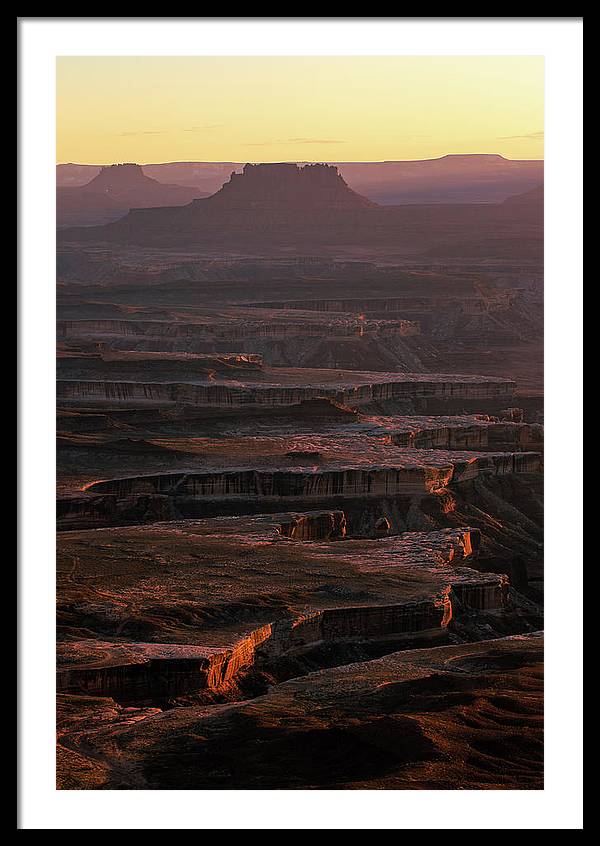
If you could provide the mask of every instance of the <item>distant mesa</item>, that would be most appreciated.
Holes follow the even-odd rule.
[[[498,203],[510,196],[529,190],[543,181],[544,163],[540,160],[511,160],[495,154],[451,154],[435,159],[408,161],[389,161],[378,163],[338,163],[339,170],[352,188],[381,204],[391,205],[408,204]]]
[[[450,154],[435,159],[371,162],[329,162],[337,167],[339,174],[352,190],[374,202],[385,205],[472,203],[499,203],[510,196],[528,191],[543,182],[544,164],[543,160],[512,160],[496,154]],[[218,191],[232,172],[241,173],[245,167],[243,162],[170,162],[144,165],[144,174],[160,182],[196,188],[200,193],[196,196],[207,196]],[[102,170],[98,165],[62,164],[57,166],[57,185],[66,187],[87,183]]]
[[[157,185],[156,181],[144,175],[142,167],[135,163],[116,163],[102,168],[96,177],[81,188],[88,192],[103,192],[118,195],[130,188],[148,187]]]
[[[83,223],[88,224],[108,222],[121,216],[133,208],[145,208],[167,206],[186,205],[196,198],[207,195],[197,189],[179,185],[163,184],[145,175],[141,166],[134,163],[124,163],[103,167],[97,175],[88,183],[75,187],[58,187],[57,192],[57,217],[59,225]]]
[[[184,186],[161,183],[145,175],[142,166],[134,163],[123,163],[103,167],[97,175],[89,183],[70,190],[77,191],[78,196],[86,196],[107,195],[120,204],[132,207],[129,203],[136,201],[145,206],[167,205],[169,200],[173,204],[185,204],[204,194],[194,189]]]

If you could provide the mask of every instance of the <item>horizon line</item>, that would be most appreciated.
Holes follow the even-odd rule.
[[[98,162],[91,162],[57,161],[55,166],[66,165],[107,167],[116,164],[136,164],[142,167],[146,165],[191,164],[233,164],[237,165],[248,164],[315,164],[324,163],[329,164],[333,163],[341,165],[346,164],[379,164],[409,162],[438,161],[450,157],[464,157],[473,156],[501,158],[508,161],[543,162],[545,158],[510,158],[500,153],[478,153],[448,153],[430,158],[400,159],[382,159],[378,160],[360,159],[351,160],[297,159],[277,159],[262,161],[248,159],[236,161],[232,160],[181,159],[175,160],[136,162],[115,161],[102,163]]]

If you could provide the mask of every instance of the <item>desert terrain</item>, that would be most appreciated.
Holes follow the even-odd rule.
[[[183,163],[108,168],[62,165],[58,173],[57,288],[57,784],[60,789],[541,789],[543,785],[543,177],[540,164],[466,155],[451,161],[296,166]]]

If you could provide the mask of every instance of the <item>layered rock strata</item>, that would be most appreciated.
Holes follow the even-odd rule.
[[[402,535],[373,541],[344,540],[344,515],[338,511],[164,524],[144,530],[107,530],[97,537],[102,561],[93,555],[85,533],[65,534],[59,546],[59,619],[73,632],[93,615],[101,615],[121,638],[68,641],[59,644],[58,690],[112,696],[121,701],[152,701],[205,689],[217,691],[258,660],[273,660],[320,643],[411,638],[420,635],[440,639],[458,610],[500,611],[509,605],[507,577],[471,569],[467,564],[478,554],[479,532],[471,528]],[[286,588],[286,579],[274,583],[273,562],[288,559],[294,573],[295,610],[273,607],[274,620],[253,627],[252,620],[265,613],[257,599],[247,602],[246,623],[235,623],[219,610],[226,598],[218,571],[219,561],[227,559],[235,549],[235,573],[258,598],[268,585],[270,594]],[[186,626],[181,633],[189,643],[164,642],[172,612],[178,607],[176,618],[191,612],[186,594],[193,584],[203,585],[206,620],[193,630]],[[162,642],[122,641],[130,612],[140,620],[148,614]],[[177,579],[163,556],[176,555],[179,548],[195,561],[199,552],[213,561],[214,573],[194,572],[182,561]],[[140,582],[128,564],[141,543],[145,550],[146,587]],[[315,573],[318,579],[334,579],[331,591],[315,592]],[[126,595],[134,602],[129,612],[121,601]],[[370,601],[356,601],[368,587]],[[170,596],[158,599],[168,584]],[[289,527],[303,527],[298,535]],[[167,603],[161,612],[157,603]],[[156,629],[159,617],[165,622]]]
[[[271,687],[259,700],[218,706],[177,708],[161,714],[150,708],[123,709],[110,700],[59,695],[59,786],[72,788],[219,789],[457,789],[541,789],[543,785],[543,635],[538,633],[471,643],[398,652],[376,659],[327,669]]]
[[[515,385],[512,381],[491,377],[415,374],[350,373],[341,375],[335,371],[313,371],[314,377],[306,384],[307,372],[272,370],[265,374],[264,381],[244,384],[216,379],[177,383],[77,380],[57,380],[57,396],[60,402],[116,404],[150,403],[169,405],[188,405],[229,408],[259,405],[274,406],[292,406],[311,399],[328,398],[350,407],[382,402],[407,400],[476,401],[497,400],[506,403],[514,396]],[[278,382],[268,382],[269,376],[286,377]]]
[[[361,499],[425,496],[443,491],[450,486],[483,478],[541,472],[542,460],[538,453],[473,453],[456,451],[406,450],[369,443],[356,443],[347,458],[343,453],[343,444],[333,441],[328,455],[322,448],[313,453],[290,451],[285,457],[284,466],[277,466],[277,452],[262,457],[257,443],[252,467],[236,467],[235,444],[222,443],[224,452],[213,457],[202,456],[203,464],[213,464],[205,470],[114,478],[90,483],[79,492],[72,492],[60,497],[57,504],[58,524],[62,529],[86,524],[107,525],[115,521],[130,522],[128,515],[137,514],[137,519],[145,522],[198,515],[197,508],[208,505],[214,514],[225,513],[235,503],[247,509],[261,503],[266,510],[277,510],[277,502],[296,502],[302,507],[345,499]]]
[[[267,313],[260,319],[238,316],[233,309],[221,322],[216,319],[193,322],[136,319],[106,320],[83,319],[57,322],[57,337],[62,340],[73,339],[93,339],[104,340],[109,343],[115,339],[195,339],[199,341],[234,341],[256,338],[327,337],[366,337],[371,336],[384,337],[410,337],[419,334],[419,325],[413,321],[400,319],[392,320],[367,320],[353,315],[341,316],[337,319],[317,320],[311,316],[303,316],[300,320],[282,319]]]
[[[543,448],[543,426],[539,424],[522,422],[522,412],[518,420],[501,419],[484,415],[462,416],[413,417],[407,416],[400,418],[375,418],[379,426],[390,433],[391,442],[402,447],[458,450],[517,449],[539,451]]]

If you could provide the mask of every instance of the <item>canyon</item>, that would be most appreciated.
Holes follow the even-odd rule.
[[[144,166],[143,179],[173,181],[147,190],[146,205],[110,221],[86,221],[57,231],[57,784],[60,789],[539,789],[543,786],[543,469],[544,465],[542,195],[540,168],[515,167],[501,184],[505,165],[488,162],[419,163],[267,165],[192,170],[178,165]],[[72,193],[77,180],[103,179],[141,183],[129,165],[99,173],[60,169]],[[474,165],[494,175],[486,201],[476,194],[478,175],[458,177]],[[196,191],[218,178],[210,197],[176,201],[176,182]],[[423,172],[447,173],[436,190],[431,176],[428,206]],[[406,205],[383,205],[401,185]],[[368,181],[382,185],[380,195],[359,188]]]
[[[396,652],[377,659],[322,670],[278,684],[263,696],[246,703],[172,709],[162,713],[151,707],[122,707],[110,698],[58,695],[60,786],[64,789],[186,789],[192,786],[201,789],[424,789],[455,790],[459,784],[463,789],[539,789],[543,775],[542,702],[543,637],[533,634],[459,645]],[[119,749],[118,761],[113,751],[116,741]]]

